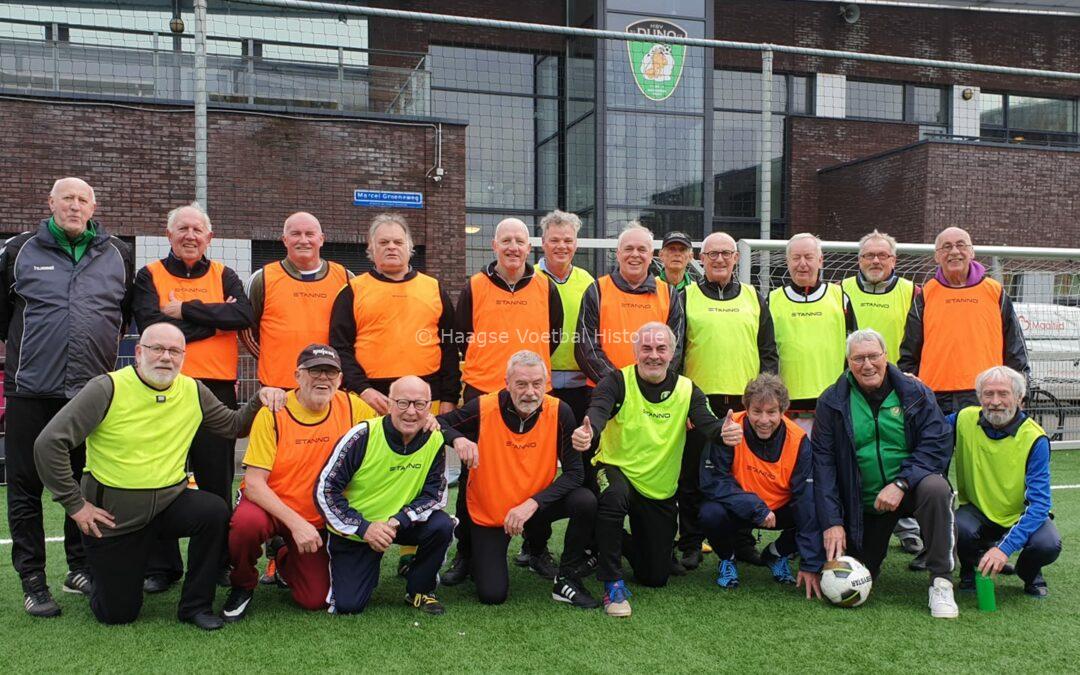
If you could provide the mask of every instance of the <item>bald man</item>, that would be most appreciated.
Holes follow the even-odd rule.
[[[960,227],[948,227],[935,238],[935,260],[938,266],[933,278],[923,286],[923,292],[914,298],[907,320],[897,366],[903,371],[918,376],[935,394],[943,413],[947,415],[979,403],[975,390],[975,376],[991,367],[1005,365],[1029,378],[1030,371],[1024,338],[1011,300],[1001,283],[987,275],[986,268],[975,260],[975,250],[970,235]]]
[[[405,572],[405,603],[427,615],[442,615],[445,609],[433,594],[439,581],[438,569],[452,540],[453,520],[442,510],[446,502],[444,439],[440,430],[427,431],[432,397],[431,387],[418,376],[406,376],[392,383],[388,390],[389,414],[358,424],[338,441],[315,485],[315,499],[330,532],[327,542],[331,588],[328,597],[331,614],[363,613],[379,581],[381,557],[392,544],[417,546],[416,556]]]
[[[93,378],[114,369],[118,343],[130,315],[130,294],[133,275],[133,257],[130,248],[93,219],[97,201],[92,187],[80,178],[57,179],[47,199],[51,216],[41,221],[36,230],[11,238],[0,252],[0,268],[5,290],[0,296],[0,337],[6,341],[5,369],[7,502],[13,567],[22,580],[25,611],[36,617],[56,616],[61,610],[49,592],[45,573],[46,551],[41,500],[43,487],[33,460],[34,441],[53,416]],[[69,517],[64,523],[64,545],[69,571],[62,587],[68,592],[90,595],[92,582],[76,525]],[[69,478],[82,475],[85,449],[79,445],[70,452]]]
[[[216,496],[205,491],[189,489],[185,467],[192,438],[200,427],[230,439],[245,434],[263,401],[275,408],[284,402],[284,391],[264,390],[239,412],[226,408],[207,387],[180,373],[187,352],[183,333],[173,325],[157,324],[146,327],[135,350],[135,364],[94,378],[47,425],[34,445],[35,463],[44,483],[81,530],[94,583],[90,606],[95,617],[104,624],[120,624],[134,622],[142,608],[144,568],[160,537],[190,537],[187,573],[178,608],[178,618],[206,630],[219,629],[224,621],[212,612],[216,580],[228,530],[228,507]],[[68,473],[71,452],[86,443],[86,471],[80,482]]]
[[[286,258],[266,265],[252,274],[246,288],[254,319],[251,327],[240,333],[246,347],[258,360],[258,377],[261,384],[287,389],[296,388],[294,363],[296,354],[309,344],[329,344],[330,317],[334,301],[338,293],[354,275],[338,263],[321,259],[320,254],[325,239],[319,220],[308,212],[296,212],[284,221],[281,240],[287,252]]]
[[[506,363],[517,351],[528,350],[541,355],[547,373],[551,370],[551,355],[558,347],[563,321],[563,309],[558,291],[545,274],[539,272],[527,261],[530,254],[529,229],[520,219],[506,218],[497,225],[491,245],[496,259],[471,277],[460,295],[456,312],[458,337],[463,359],[462,378],[464,385],[463,400],[468,402],[485,394],[500,390],[504,385]],[[466,499],[468,476],[467,468],[462,466],[456,510],[459,522],[456,532],[458,539],[457,554],[449,569],[441,577],[443,584],[454,585],[468,577],[471,551],[471,526]]]
[[[140,328],[164,321],[178,327],[184,334],[187,345],[183,373],[200,381],[224,404],[233,409],[237,408],[236,391],[239,353],[237,331],[247,328],[254,323],[252,309],[237,273],[227,266],[205,256],[213,236],[211,219],[196,201],[168,212],[165,234],[170,244],[170,254],[141,269],[136,276],[133,305],[136,322]],[[233,441],[200,430],[194,439],[190,455],[190,467],[200,489],[217,495],[228,504],[232,503],[232,483],[234,472]],[[163,543],[162,551],[148,567],[147,592],[162,592],[181,577],[183,570],[178,545],[173,541]],[[222,555],[222,584],[227,585],[227,555]]]
[[[689,284],[679,296],[686,322],[686,342],[681,372],[698,386],[707,397],[712,411],[743,410],[742,394],[747,384],[763,373],[777,373],[778,356],[771,316],[765,299],[751,286],[741,284],[735,276],[739,255],[734,239],[726,233],[716,231],[703,240],[700,258],[706,276],[699,282]],[[687,437],[679,483],[679,549],[682,553],[681,562],[686,569],[696,569],[701,562],[704,534],[696,523],[702,500],[699,485],[699,469],[705,438],[696,430],[690,430]],[[741,532],[735,552],[742,559],[754,563],[757,556],[752,538]]]

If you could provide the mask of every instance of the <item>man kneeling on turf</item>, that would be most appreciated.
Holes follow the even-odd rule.
[[[945,477],[951,457],[951,433],[933,394],[922,382],[905,374],[888,362],[884,338],[871,328],[853,332],[846,340],[848,370],[818,398],[811,441],[815,501],[828,561],[846,553],[860,560],[877,580],[897,519],[914,514],[928,549],[927,564],[930,580],[928,596],[931,615],[936,618],[957,618],[958,612],[952,586],[954,522],[951,487]]]
[[[379,582],[380,565],[383,554],[394,543],[419,546],[406,577],[406,602],[429,615],[444,614],[444,607],[434,596],[439,568],[451,543],[454,521],[442,510],[446,503],[445,461],[442,432],[425,430],[430,419],[431,388],[419,377],[407,376],[394,381],[389,388],[389,415],[359,423],[338,441],[315,486],[316,503],[326,520],[329,532],[327,550],[330,557],[330,612],[343,614],[363,612]]]
[[[629,593],[623,581],[621,558],[627,556],[638,582],[646,586],[665,586],[670,573],[677,514],[675,499],[688,420],[709,440],[735,446],[742,440],[741,425],[714,417],[704,393],[687,378],[668,370],[675,353],[675,334],[666,324],[650,321],[639,328],[633,337],[633,350],[636,363],[606,375],[595,389],[584,422],[573,433],[573,447],[582,453],[593,445],[594,431],[599,432],[599,449],[594,458],[600,489],[596,530],[599,564],[597,578],[605,583],[604,609],[609,616],[630,617]],[[623,531],[628,517],[631,533]]]
[[[533,528],[542,527],[549,531],[552,521],[568,518],[561,563],[552,590],[552,598],[587,610],[600,606],[581,581],[586,558],[585,551],[593,532],[597,503],[594,493],[583,486],[584,471],[581,456],[572,445],[575,419],[570,405],[546,394],[549,376],[544,361],[535,353],[524,349],[512,355],[507,364],[505,389],[472,399],[461,408],[439,417],[448,438],[465,449],[460,456],[469,469],[467,501],[472,524],[472,574],[480,601],[485,604],[502,604],[508,596],[507,548],[512,537],[524,534],[527,540]],[[460,437],[462,433],[477,439],[476,445]],[[556,477],[560,460],[563,473]]]
[[[743,439],[735,448],[714,443],[702,460],[701,487],[705,497],[700,510],[700,524],[721,560],[717,582],[722,588],[734,588],[740,585],[734,555],[734,537],[740,530],[756,528],[782,531],[779,538],[766,548],[762,555],[776,582],[806,586],[806,598],[820,597],[820,573],[824,560],[820,528],[817,524],[813,494],[810,440],[799,426],[784,416],[790,402],[788,392],[779,376],[767,373],[748,383],[743,396],[744,412],[737,413],[731,418],[743,427]],[[797,551],[801,558],[797,580],[791,573],[790,559]]]
[[[1013,553],[1020,551],[1015,570],[1024,583],[1024,593],[1039,598],[1047,596],[1047,585],[1042,575],[1042,568],[1056,560],[1061,552],[1061,538],[1051,518],[1050,465],[1050,444],[1043,429],[1018,406],[1026,391],[1025,377],[1007,366],[996,366],[977,376],[975,387],[981,407],[971,406],[947,417],[955,429],[954,462],[960,506],[955,516],[961,572],[960,589],[974,590],[974,570],[993,576],[1001,571]]]
[[[244,459],[245,471],[240,497],[231,519],[228,543],[232,569],[231,576],[232,590],[221,612],[226,623],[241,620],[247,612],[259,577],[255,566],[262,551],[262,543],[279,534],[285,542],[274,557],[279,575],[286,579],[294,601],[306,610],[324,609],[330,584],[328,558],[325,547],[325,522],[312,497],[318,475],[338,440],[356,424],[377,414],[360,397],[338,390],[342,379],[340,357],[331,346],[313,343],[300,352],[294,374],[299,387],[288,393],[285,407],[275,413],[263,408],[256,417]]]

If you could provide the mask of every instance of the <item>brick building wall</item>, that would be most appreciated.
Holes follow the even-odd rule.
[[[819,170],[910,144],[918,141],[918,126],[913,124],[792,116],[786,120],[786,134],[789,150],[785,182],[789,196],[789,233],[808,231],[821,234],[822,222],[819,217],[819,191],[823,189],[818,177]]]
[[[948,225],[969,229],[976,244],[1076,247],[1078,242],[1076,223],[1080,222],[1080,203],[1075,196],[1075,186],[1080,183],[1080,152],[939,142],[923,142],[907,148],[825,170],[820,175],[820,213],[827,238],[853,240],[874,227],[889,232],[902,241],[929,242]]]
[[[425,194],[425,209],[406,211],[417,245],[425,245],[428,270],[455,291],[464,281],[465,127],[443,124],[443,181],[437,184],[424,177],[436,158],[433,127],[389,125],[369,121],[332,119],[305,121],[244,113],[210,111],[208,125],[208,206],[218,238],[279,239],[281,223],[292,211],[309,210],[321,220],[328,242],[363,242],[367,226],[377,210],[352,206],[352,190],[359,188],[417,191]],[[0,125],[7,143],[1,164],[6,184],[0,192],[0,232],[25,231],[47,214],[47,194],[55,178],[68,175],[81,176],[94,186],[99,205],[96,217],[117,235],[157,235],[162,232],[167,211],[194,198],[194,135],[192,114],[137,110],[101,105],[74,106],[0,99]]]

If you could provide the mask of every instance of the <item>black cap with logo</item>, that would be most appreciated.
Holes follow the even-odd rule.
[[[688,235],[679,231],[673,231],[666,234],[663,238],[661,248],[664,248],[673,243],[679,243],[684,245],[688,248],[693,248],[692,241]]]
[[[334,348],[324,344],[311,344],[304,348],[298,357],[297,362],[297,367],[303,369],[307,369],[320,366],[329,366],[341,370],[341,363],[339,355]]]

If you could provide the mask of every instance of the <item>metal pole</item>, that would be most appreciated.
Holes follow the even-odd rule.
[[[209,209],[207,190],[207,98],[206,75],[207,0],[194,0],[195,24],[194,95],[195,119],[195,189],[196,199],[205,209]]]
[[[758,175],[759,205],[759,235],[761,239],[771,239],[772,160],[771,155],[771,122],[773,66],[773,52],[767,49],[762,52],[761,87],[761,108],[759,138],[759,168]],[[770,285],[771,270],[768,250],[760,253],[760,278],[764,289]],[[747,266],[753,261],[747,260]]]

